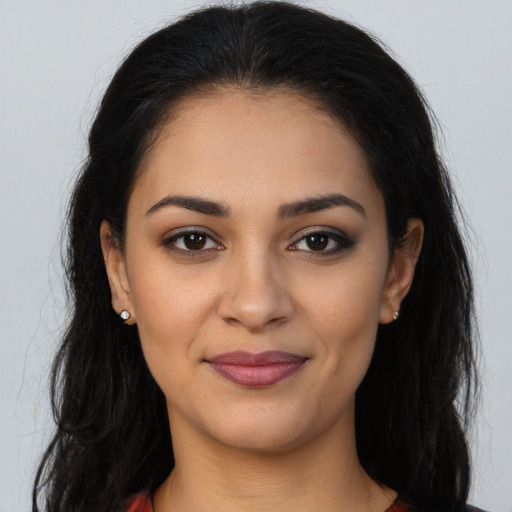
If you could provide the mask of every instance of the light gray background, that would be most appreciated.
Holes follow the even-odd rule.
[[[0,511],[28,511],[30,489],[36,461],[52,430],[47,395],[46,376],[65,313],[58,242],[71,181],[83,158],[87,130],[100,97],[120,60],[138,40],[176,16],[201,4],[193,1],[135,0],[87,0],[0,0],[0,277]],[[473,444],[475,468],[472,502],[493,512],[512,512],[512,312],[511,231],[512,155],[512,0],[316,0],[304,3],[351,20],[379,35],[423,88],[439,119],[444,133],[444,152],[474,231],[470,239],[476,271],[484,353],[482,364],[484,395]]]

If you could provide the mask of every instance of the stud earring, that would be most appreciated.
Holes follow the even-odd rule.
[[[399,311],[395,311],[393,317],[393,321],[396,321],[398,319],[399,315]]]
[[[129,312],[125,310],[124,310],[119,314],[120,318],[124,321],[128,320],[130,317],[131,316]]]

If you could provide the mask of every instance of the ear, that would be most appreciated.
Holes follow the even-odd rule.
[[[103,221],[100,228],[100,234],[101,246],[112,297],[112,306],[118,315],[125,310],[131,315],[124,323],[131,325],[136,323],[135,314],[132,301],[129,282],[126,270],[126,266],[124,256],[121,250],[117,245],[110,225],[107,221]]]
[[[403,244],[396,250],[389,268],[384,289],[379,317],[379,323],[384,324],[388,324],[395,320],[400,309],[401,303],[407,294],[412,284],[416,264],[420,255],[423,239],[424,227],[423,222],[419,219],[413,218],[408,220],[408,229]]]

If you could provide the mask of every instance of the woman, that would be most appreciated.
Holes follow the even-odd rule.
[[[198,11],[150,36],[131,53],[112,80],[91,130],[88,159],[71,200],[68,269],[74,313],[54,365],[52,393],[58,429],[40,467],[34,490],[34,511],[42,488],[47,511],[204,511],[257,510],[332,511],[465,510],[471,474],[464,428],[470,417],[474,386],[472,281],[464,247],[456,221],[457,204],[436,149],[427,107],[411,79],[374,39],[357,28],[314,11],[284,3],[260,2],[240,7],[214,7]]]

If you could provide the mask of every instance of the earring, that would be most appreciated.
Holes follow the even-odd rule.
[[[396,321],[398,319],[399,315],[399,311],[395,311],[393,317],[393,321]]]
[[[120,318],[124,321],[128,320],[130,317],[131,316],[129,312],[125,310],[124,310],[119,314]]]

